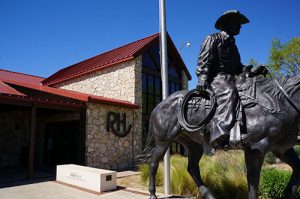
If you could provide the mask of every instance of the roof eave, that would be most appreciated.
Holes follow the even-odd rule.
[[[54,86],[52,85],[57,84],[74,78],[88,74],[93,72],[102,70],[113,65],[114,65],[127,61],[134,59],[137,56],[131,56],[124,59],[118,61],[103,65],[101,67],[97,67],[91,70],[86,71],[81,73],[72,75],[61,79],[59,79],[52,81],[46,82],[48,81],[42,81],[42,84],[46,86]],[[45,80],[47,80],[46,78]]]
[[[81,103],[69,103],[69,104],[53,102],[51,101],[39,100],[35,100],[30,98],[26,96],[18,96],[10,95],[0,94],[0,100],[7,100],[12,104],[11,100],[15,100],[17,102],[24,102],[31,103],[33,102],[37,103],[41,105],[53,105],[63,107],[67,107],[82,108],[86,107],[86,105],[85,103],[79,104]]]
[[[66,97],[77,100],[84,101],[88,101],[88,95],[79,93],[75,93],[74,91],[70,91],[61,89],[54,88],[46,86],[29,84],[16,82],[17,81],[8,80],[4,80],[2,81],[9,84],[13,84],[18,86],[25,87],[31,89],[37,90],[48,93],[56,95],[60,95],[61,96]]]
[[[84,93],[80,93],[72,91],[61,89],[49,87],[48,86],[36,85],[26,84],[13,81],[9,81],[7,80],[3,82],[16,85],[23,87],[30,88],[28,89],[33,89],[52,94],[77,100],[85,102],[90,102],[106,104],[110,104],[114,105],[123,106],[136,109],[140,108],[141,107],[133,103],[121,100],[92,95],[89,95]]]
[[[89,96],[88,102],[98,103],[103,104],[114,105],[130,108],[137,109],[142,108],[139,105],[125,101],[119,100],[109,99],[111,100],[101,99],[97,99],[97,96]]]

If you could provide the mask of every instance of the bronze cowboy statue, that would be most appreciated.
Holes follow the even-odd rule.
[[[150,199],[156,199],[155,179],[159,163],[167,150],[173,142],[181,143],[188,152],[188,165],[187,170],[196,184],[201,195],[207,199],[215,199],[214,195],[205,185],[201,178],[199,164],[205,146],[218,147],[222,149],[239,149],[244,150],[247,171],[248,199],[257,199],[260,174],[266,153],[271,152],[281,160],[291,166],[293,172],[284,193],[284,199],[292,199],[296,197],[296,192],[300,182],[300,160],[293,147],[295,145],[300,143],[297,137],[300,123],[300,76],[288,77],[283,77],[277,80],[271,77],[264,77],[258,74],[266,75],[267,71],[264,66],[257,67],[254,71],[250,66],[246,67],[241,64],[239,52],[235,44],[234,36],[238,35],[242,24],[249,23],[248,19],[237,10],[231,10],[224,13],[217,21],[215,26],[221,32],[208,36],[202,44],[198,60],[197,74],[199,78],[199,83],[196,89],[190,91],[184,90],[173,93],[154,108],[149,119],[149,131],[145,148],[138,158],[141,162],[148,162],[150,171],[149,182]]]
[[[225,146],[239,144],[237,140],[231,140],[229,141],[230,131],[233,130],[234,125],[237,125],[237,130],[240,131],[242,123],[236,124],[236,120],[237,112],[240,108],[240,100],[235,81],[235,76],[240,75],[245,67],[241,62],[239,52],[235,42],[234,36],[238,35],[240,33],[241,25],[249,23],[248,18],[236,10],[229,10],[219,17],[215,24],[216,29],[221,30],[219,32],[208,36],[202,44],[198,59],[196,73],[198,77],[198,84],[197,89],[201,91],[208,88],[213,90],[215,94],[217,106],[215,116],[212,120],[212,126],[213,130],[209,140],[212,147],[217,147],[219,146],[223,148]],[[261,66],[258,70],[262,70]]]

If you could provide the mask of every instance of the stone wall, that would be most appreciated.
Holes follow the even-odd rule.
[[[122,170],[135,166],[136,162],[135,163],[136,156],[142,151],[142,142],[141,138],[142,134],[142,109],[134,109],[117,106],[92,103],[87,103],[86,134],[86,165],[89,166],[105,169]],[[132,60],[112,66],[105,69],[81,76],[55,85],[55,87],[90,94],[128,101],[142,106],[142,55]],[[118,137],[112,132],[107,132],[106,125],[107,114],[111,111],[118,113],[125,113],[127,117],[127,124],[132,123],[133,127],[130,133],[125,137]],[[184,71],[182,74],[182,89],[188,89],[188,79]]]
[[[140,153],[141,149],[141,126],[139,125],[141,122],[141,114],[136,110],[122,107],[90,103],[88,104],[87,119],[86,152],[86,162],[87,166],[90,166],[104,169],[121,170],[133,167],[135,166],[135,159],[136,155]],[[108,132],[106,128],[107,123],[107,114],[112,111],[118,113],[125,113],[126,115],[127,126],[130,124],[134,124],[130,132],[127,136],[123,137],[118,137],[112,131]]]
[[[0,113],[0,167],[7,166],[27,166],[29,150],[29,145],[30,123],[31,111],[28,107],[28,110],[11,110],[4,112]],[[62,110],[62,113],[53,115],[52,114],[43,116],[37,115],[36,121],[35,150],[35,155],[34,160],[36,164],[44,164],[44,153],[45,147],[44,143],[45,139],[45,125],[50,122],[67,121],[79,120],[79,113],[64,113]]]
[[[77,91],[82,93],[91,94],[111,98],[128,101],[136,104],[136,92],[138,88],[136,86],[136,81],[139,81],[135,78],[141,78],[135,75],[139,72],[141,64],[141,56],[137,58],[126,62],[117,64],[113,66],[108,67],[102,70],[91,73],[74,78],[52,86],[54,87],[68,90]]]
[[[88,103],[87,107],[86,130],[86,164],[89,166],[105,169],[122,170],[135,166],[135,156],[141,152],[142,145],[141,136],[142,114],[141,109],[134,109],[111,105]],[[90,94],[128,101],[142,106],[142,65],[142,55],[132,60],[112,66],[105,69],[54,85],[55,87]],[[133,124],[131,131],[126,137],[118,137],[112,132],[107,132],[106,127],[107,114],[111,111],[118,113],[126,113],[128,124],[131,123]]]
[[[0,167],[5,166],[26,165],[28,160],[29,131],[30,131],[29,127],[30,121],[30,111],[20,110],[13,110],[9,111],[0,113],[0,128],[1,126],[0,133]]]
[[[61,122],[72,121],[80,120],[80,115],[78,112],[72,113],[74,112],[67,113],[62,111],[61,113],[45,115],[41,116],[38,115],[37,122],[36,121],[37,128],[35,140],[35,161],[38,165],[42,165],[44,164],[45,146],[46,127],[47,123],[57,122]]]

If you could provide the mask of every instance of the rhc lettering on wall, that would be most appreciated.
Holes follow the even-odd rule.
[[[127,136],[130,132],[132,127],[132,124],[129,124],[127,128],[126,115],[125,113],[118,113],[110,111],[110,112],[107,113],[106,128],[107,131],[109,132],[113,132],[116,136],[123,137]]]

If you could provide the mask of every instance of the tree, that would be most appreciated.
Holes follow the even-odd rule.
[[[300,37],[297,37],[292,39],[285,44],[282,44],[279,39],[274,39],[272,43],[270,59],[270,61],[269,65],[272,71],[271,71],[275,76],[279,77],[283,75],[299,75],[300,73]],[[300,135],[300,131],[299,130],[298,135]]]
[[[279,39],[274,39],[272,42],[270,61],[269,65],[272,71],[271,71],[275,76],[290,75],[296,75],[300,74],[300,37],[296,37],[284,44],[281,43]]]

